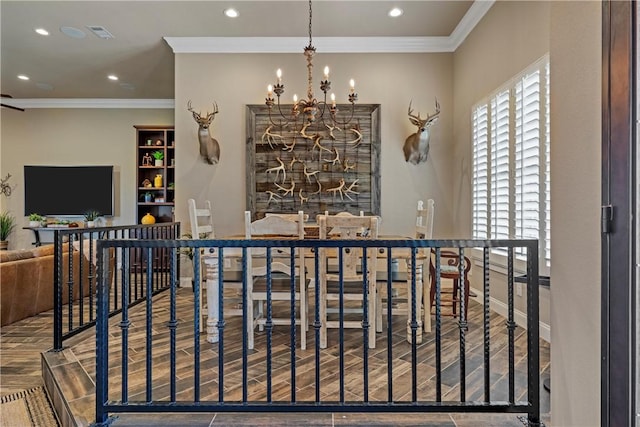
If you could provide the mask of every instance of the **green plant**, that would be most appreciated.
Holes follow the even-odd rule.
[[[100,217],[101,216],[100,212],[99,212],[95,210],[90,210],[84,213],[84,217],[86,221],[94,221]]]
[[[193,261],[194,256],[194,252],[193,248],[187,247],[180,249],[180,253],[188,257],[190,259],[189,260]],[[188,239],[192,239],[192,234],[190,233],[185,233],[180,237]]]
[[[164,156],[164,152],[162,150],[158,150],[151,153],[155,160],[163,160]]]
[[[0,213],[0,241],[6,241],[16,226],[16,219],[13,215],[6,211]]]
[[[46,218],[43,216],[39,214],[35,213],[31,213],[28,217],[29,221],[33,221],[40,222],[44,221]]]

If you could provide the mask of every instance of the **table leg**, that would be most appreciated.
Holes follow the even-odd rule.
[[[416,277],[416,288],[415,292],[416,298],[416,307],[417,311],[416,316],[417,327],[416,336],[416,344],[422,344],[422,329],[423,325],[421,313],[422,290],[423,286],[422,282],[423,272],[423,265],[419,261],[415,267]],[[407,298],[408,304],[407,315],[407,341],[412,344],[412,334],[411,323],[413,306],[412,295],[412,271],[411,260],[410,257],[407,261]]]
[[[211,343],[215,343],[219,341],[218,323],[219,317],[219,269],[217,253],[215,256],[211,256],[203,257],[204,261],[206,274],[207,318],[206,323],[207,341]]]

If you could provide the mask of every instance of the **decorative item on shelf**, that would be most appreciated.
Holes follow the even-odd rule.
[[[175,188],[175,184],[174,182],[170,182],[169,184],[168,182],[167,189],[172,190],[176,189]]]
[[[155,160],[155,166],[163,166],[164,153],[162,150],[158,150],[151,153],[154,158]]]
[[[175,141],[172,140],[171,143],[170,147],[174,147],[175,145]]]
[[[175,167],[175,158],[171,158],[170,162],[170,166],[173,167]]]
[[[154,179],[154,187],[157,188],[161,188],[163,185],[163,178],[162,174],[156,174],[155,178]]]
[[[428,114],[425,119],[421,119],[419,112],[417,117],[413,113],[410,101],[408,112],[409,121],[419,129],[408,137],[407,137],[404,144],[403,149],[406,161],[415,165],[427,161],[429,151],[430,131],[430,126],[437,121],[440,111],[440,105],[436,97],[435,103],[436,111],[432,116]]]
[[[149,146],[153,145],[152,144],[152,140],[151,139],[147,139],[146,141],[146,145]]]
[[[218,141],[210,135],[209,128],[215,116],[218,112],[218,108],[217,103],[214,102],[214,111],[210,114],[207,110],[207,114],[204,118],[200,113],[196,113],[192,108],[190,99],[188,102],[188,111],[192,113],[194,119],[198,125],[198,131],[199,151],[200,155],[206,163],[215,165],[219,162],[220,154],[220,149]]]
[[[282,128],[287,125],[293,125],[295,134],[300,132],[303,136],[308,126],[321,121],[323,129],[326,125],[324,115],[325,109],[329,109],[331,125],[335,127],[338,123],[342,128],[351,122],[358,96],[355,92],[355,83],[353,79],[350,80],[350,89],[348,95],[348,100],[351,105],[351,117],[345,122],[337,122],[336,115],[338,111],[335,101],[335,95],[331,93],[331,107],[327,102],[327,92],[332,88],[329,79],[329,67],[324,67],[324,79],[320,83],[320,88],[324,95],[323,100],[319,101],[314,97],[312,72],[313,68],[313,57],[316,52],[315,48],[312,44],[312,2],[309,0],[309,45],[304,48],[304,53],[307,63],[307,99],[298,100],[297,95],[293,94],[293,107],[288,117],[281,109],[280,98],[284,91],[284,85],[282,81],[282,73],[280,69],[277,70],[277,84],[268,86],[268,95],[265,102],[269,110],[269,119],[272,125]],[[279,116],[285,122],[275,123],[271,115],[274,105],[277,105]],[[304,119],[298,128],[298,117],[301,111],[304,115]],[[277,102],[272,96],[275,91]]]
[[[165,202],[165,198],[163,197],[155,197],[154,202],[157,203],[163,203]]]
[[[150,155],[149,153],[145,153],[143,157],[142,158],[142,166],[152,166],[153,164],[153,159]]]
[[[28,216],[29,222],[29,227],[41,227],[44,222],[47,221],[45,217],[36,213],[33,213]]]
[[[143,187],[148,188],[152,187],[152,184],[150,180],[149,179],[145,179],[144,181],[143,179],[142,185]]]
[[[101,217],[100,212],[95,210],[90,210],[84,213],[85,222],[85,226],[88,228],[92,228],[95,226],[95,222]]]
[[[160,146],[164,145],[164,141],[161,139],[157,139],[155,142],[155,146]]]
[[[144,201],[145,203],[149,203],[152,202],[153,197],[152,193],[148,192],[147,192],[143,194]]]
[[[0,250],[8,250],[8,236],[12,233],[16,226],[16,220],[14,216],[7,211],[0,212]]]
[[[142,224],[147,225],[155,224],[156,220],[154,216],[149,213],[147,213],[142,217],[141,222]]]

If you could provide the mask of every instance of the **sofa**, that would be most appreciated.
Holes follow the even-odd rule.
[[[54,245],[47,245],[31,249],[23,250],[0,251],[0,326],[4,326],[25,318],[53,309],[54,305]],[[83,289],[82,295],[86,297],[89,293],[89,274],[93,273],[93,267],[85,257],[81,259],[79,251],[73,249],[73,301],[79,300],[80,294],[80,282]],[[68,245],[63,245],[63,278],[63,304],[68,303],[69,297],[68,285],[69,277],[69,258]],[[81,283],[80,276],[81,270],[83,277]]]

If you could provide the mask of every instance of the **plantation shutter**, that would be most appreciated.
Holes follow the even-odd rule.
[[[509,203],[510,194],[509,173],[509,90],[504,90],[491,99],[491,222],[491,239],[509,239],[510,208]]]
[[[550,174],[550,101],[550,70],[549,63],[546,63],[544,71],[545,71],[545,140],[544,144],[545,154],[545,170],[544,181],[545,185],[544,190],[545,197],[544,236],[544,241],[545,245],[544,256],[546,266],[550,268],[551,258],[551,248],[550,244],[551,238],[551,200],[550,195],[551,191]]]
[[[476,107],[473,111],[472,123],[473,141],[473,227],[473,238],[478,239],[488,239],[489,202],[488,167],[489,163],[488,152],[488,109],[486,104]]]
[[[540,69],[526,75],[516,84],[515,93],[515,166],[515,220],[514,239],[540,239],[540,207],[541,203],[540,180],[540,142],[541,136]],[[517,254],[524,255],[524,249],[518,249]]]

